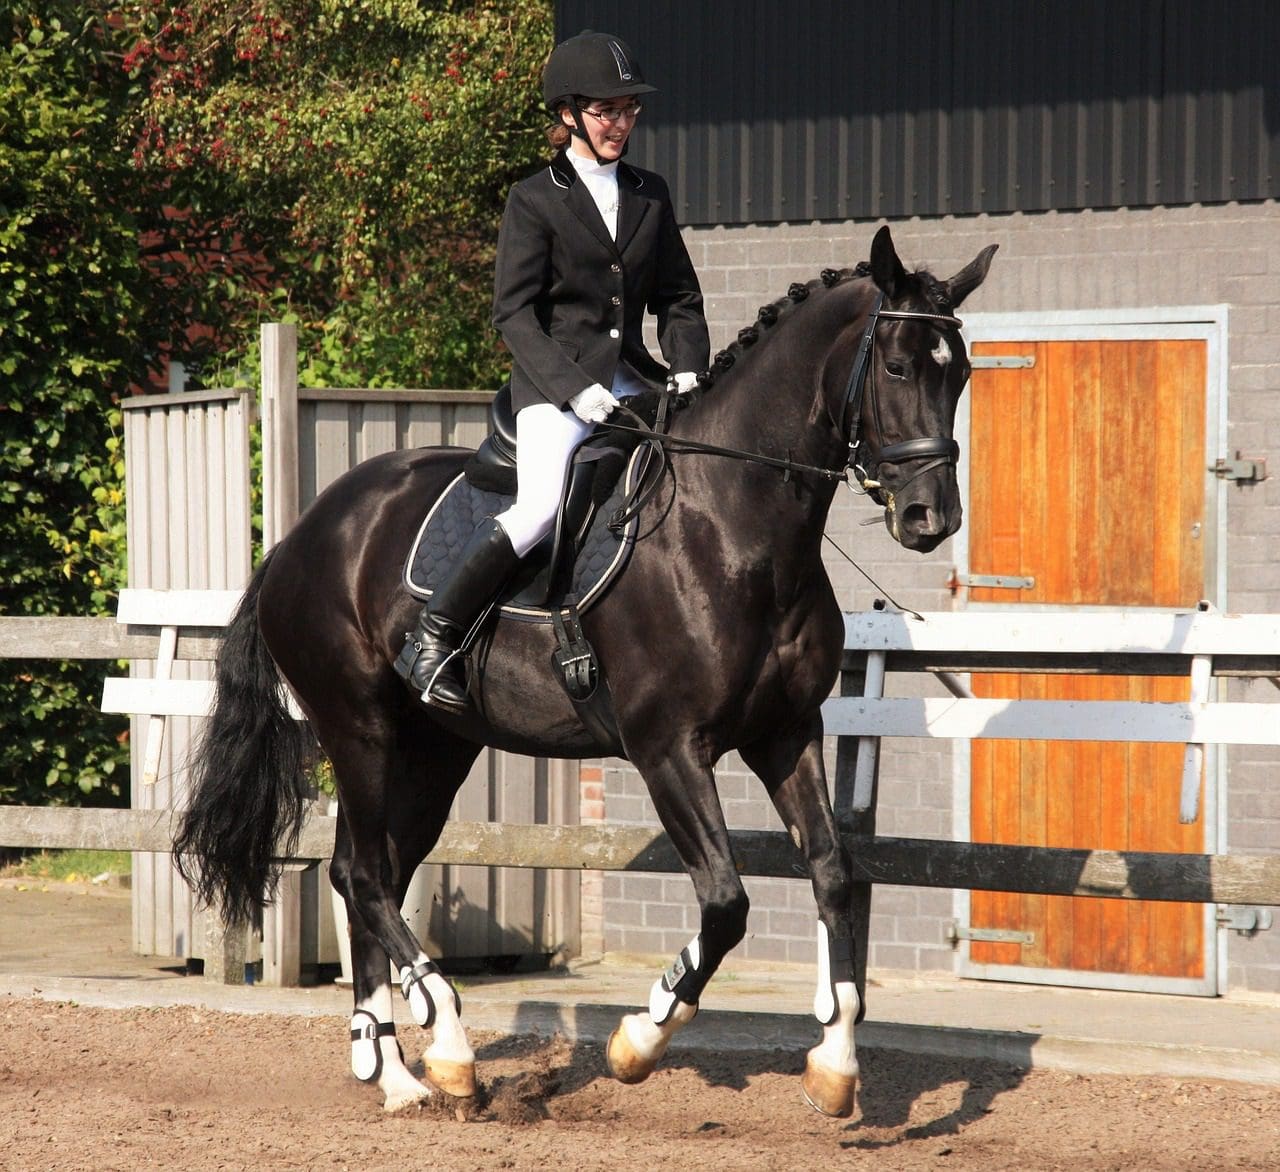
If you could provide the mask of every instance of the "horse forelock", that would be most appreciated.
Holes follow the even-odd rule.
[[[937,279],[930,271],[919,269],[911,275],[927,311],[951,315],[955,312],[947,285]]]
[[[761,307],[753,323],[740,329],[734,342],[717,353],[707,371],[700,374],[698,391],[694,396],[695,400],[716,385],[724,375],[740,363],[754,348],[766,345],[775,334],[779,325],[790,319],[814,298],[819,298],[847,285],[853,280],[867,278],[870,274],[870,265],[864,261],[851,268],[823,270],[819,276],[805,283],[793,283],[785,294],[773,302]]]

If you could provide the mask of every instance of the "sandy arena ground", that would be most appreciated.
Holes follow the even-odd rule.
[[[600,1042],[473,1031],[482,1094],[472,1103],[435,1101],[425,1110],[388,1118],[376,1091],[349,1076],[345,1017],[235,1014],[200,1007],[110,1008],[0,994],[0,1170],[269,1169],[554,1169],[559,1172],[645,1168],[716,1170],[857,1167],[880,1170],[943,1168],[959,1170],[1280,1169],[1280,1086],[1171,1077],[1087,1074],[1017,1067],[975,1057],[943,1057],[864,1047],[859,1109],[853,1120],[825,1120],[803,1103],[799,1082],[804,1050],[674,1050],[650,1081],[626,1088],[606,1076]],[[0,903],[0,971],[108,973],[129,967],[127,895],[51,893],[27,899],[14,889]],[[417,1072],[426,1034],[402,1023],[400,1038]]]

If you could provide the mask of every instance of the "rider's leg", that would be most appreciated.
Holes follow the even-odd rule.
[[[408,678],[427,703],[453,709],[465,709],[469,703],[461,656],[457,654],[467,630],[513,572],[520,561],[505,530],[494,518],[487,518],[478,525],[451,574],[434,591],[428,605],[421,610],[416,629],[407,642],[397,666],[409,661]]]
[[[566,474],[574,452],[592,431],[593,425],[582,420],[571,411],[558,408],[550,403],[541,403],[520,409],[516,417],[517,439],[517,495],[511,506],[496,518],[507,532],[517,553],[523,557],[548,533],[554,523],[562,495]]]
[[[517,415],[517,498],[508,510],[479,524],[456,566],[420,613],[415,631],[409,636],[395,667],[422,694],[425,702],[457,711],[469,705],[462,657],[457,654],[467,630],[513,572],[521,559],[550,529],[556,515],[569,459],[592,426],[548,403],[523,408]]]

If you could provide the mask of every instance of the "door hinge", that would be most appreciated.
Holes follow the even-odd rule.
[[[955,948],[961,940],[976,942],[1009,943],[1032,945],[1035,940],[1035,933],[1006,929],[973,928],[964,926],[957,920],[950,920],[944,929],[944,938]]]
[[[1267,480],[1266,462],[1265,458],[1251,457],[1244,458],[1238,449],[1233,459],[1219,458],[1209,468],[1218,478],[1233,481],[1239,484],[1255,484]]]
[[[1236,932],[1243,936],[1254,936],[1260,931],[1270,930],[1273,925],[1273,914],[1270,909],[1249,906],[1229,905],[1217,905],[1216,921],[1219,926]]]
[[[953,594],[962,587],[996,588],[1030,590],[1035,588],[1035,576],[1028,576],[960,573],[954,566],[946,584]]]
[[[1035,367],[1035,356],[1005,355],[970,355],[970,366],[972,370],[991,369],[1026,369]]]

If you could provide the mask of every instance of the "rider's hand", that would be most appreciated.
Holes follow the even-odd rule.
[[[593,384],[570,399],[568,404],[578,417],[588,423],[602,423],[618,404],[618,400],[604,387],[599,383]]]
[[[682,372],[672,375],[668,380],[668,391],[678,396],[690,393],[697,387],[698,377],[695,372]]]

